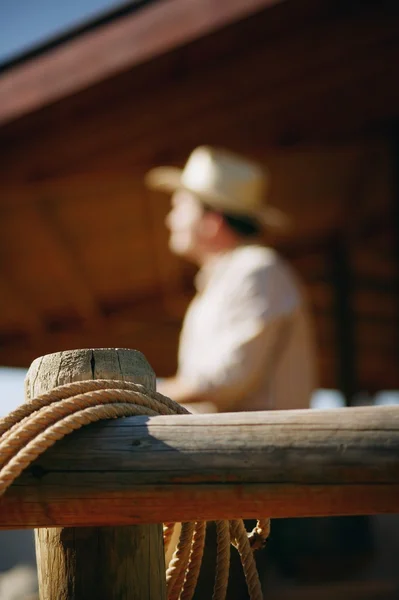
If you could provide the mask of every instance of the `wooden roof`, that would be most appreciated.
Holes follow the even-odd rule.
[[[263,8],[276,4],[280,0],[236,0],[222,1],[212,5],[201,0],[165,0],[161,2],[151,3],[128,15],[96,28],[70,41],[46,52],[38,59],[17,66],[0,78],[0,94],[2,101],[0,108],[0,123],[4,122],[41,107],[144,62],[254,13]]]
[[[373,3],[291,0],[269,7],[270,2],[221,2],[211,11],[204,0],[159,2],[108,26],[100,36],[98,30],[0,77],[0,119],[4,119],[0,131],[0,364],[26,365],[38,354],[76,347],[99,346],[133,346],[145,352],[160,376],[173,371],[180,321],[192,292],[192,268],[169,255],[163,219],[168,209],[168,198],[144,190],[143,175],[154,164],[182,164],[189,151],[199,143],[223,144],[267,163],[272,173],[271,201],[291,214],[296,222],[292,235],[273,240],[302,273],[315,311],[323,386],[337,386],[337,341],[334,252],[342,240],[350,253],[358,385],[365,390],[397,386],[397,298],[391,293],[397,270],[394,219],[393,155],[389,127],[398,116],[399,14],[394,2]],[[136,32],[141,43],[128,45],[129,36]]]

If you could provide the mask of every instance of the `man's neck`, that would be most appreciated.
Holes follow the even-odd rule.
[[[245,245],[245,243],[237,241],[219,247],[214,249],[202,252],[198,259],[197,264],[201,269],[210,267],[217,262],[220,258],[233,251],[239,247]]]

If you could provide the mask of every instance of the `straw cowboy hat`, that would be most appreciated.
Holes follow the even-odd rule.
[[[183,169],[172,167],[157,167],[148,172],[145,179],[147,185],[151,188],[171,193],[178,189],[183,189],[195,194],[210,208],[233,215],[238,215],[255,218],[259,223],[272,227],[287,229],[290,224],[289,218],[279,210],[268,205],[266,200],[269,186],[269,174],[257,164],[245,158],[223,149],[206,146],[200,146],[193,151]]]

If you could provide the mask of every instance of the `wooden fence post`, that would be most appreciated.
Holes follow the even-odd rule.
[[[114,527],[66,528],[39,529],[35,531],[40,595],[40,600],[164,600],[166,596],[165,565],[161,524]],[[48,355],[35,360],[30,367],[26,380],[26,395],[27,401],[62,384],[91,379],[120,379],[142,384],[150,389],[155,390],[155,374],[142,354],[132,350],[99,349],[69,351]],[[112,512],[112,499],[108,508]]]

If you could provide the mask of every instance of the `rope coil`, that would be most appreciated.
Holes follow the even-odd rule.
[[[22,405],[0,421],[0,495],[2,495],[21,473],[28,466],[57,441],[83,426],[101,420],[140,415],[153,415],[191,414],[185,408],[170,399],[139,384],[124,381],[103,379],[76,382],[60,386]],[[247,534],[242,520],[216,522],[218,552],[213,600],[225,600],[229,573],[230,543],[239,551],[251,600],[262,600],[261,588],[253,554],[254,549],[262,548],[270,532],[270,519],[260,519],[251,533]],[[168,600],[191,600],[198,579],[205,542],[206,522],[183,523],[178,543],[166,572]],[[164,523],[164,544],[166,552],[173,533],[174,523]]]

